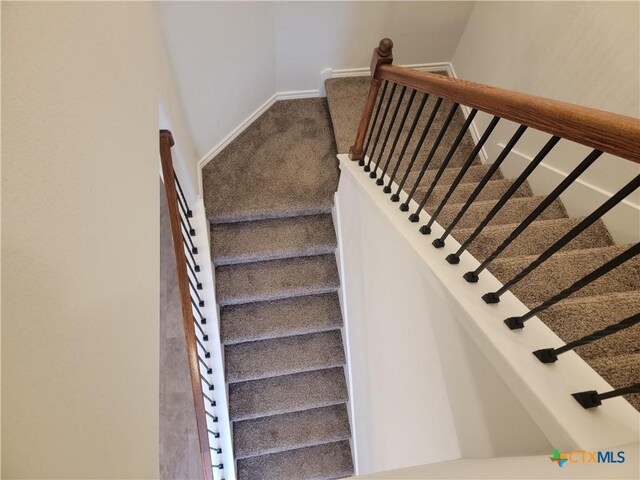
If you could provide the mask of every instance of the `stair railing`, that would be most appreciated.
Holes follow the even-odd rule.
[[[197,274],[201,271],[195,257],[198,253],[192,238],[197,234],[191,224],[192,213],[173,167],[171,151],[174,141],[171,132],[167,130],[160,130],[160,156],[175,257],[185,337],[199,445],[199,451],[204,480],[213,480],[213,469],[223,470],[223,463],[212,464],[212,455],[220,455],[222,451],[219,445],[215,444],[215,439],[221,438],[217,428],[218,418],[211,408],[216,406],[213,381],[210,376],[213,372],[209,362],[211,356],[206,344],[210,340],[202,327],[207,321],[199,309],[205,306],[200,294],[202,287]]]
[[[531,212],[525,212],[524,218],[511,233],[474,271],[463,274],[467,282],[477,282],[481,273],[534,221],[605,152],[640,164],[640,120],[599,110],[393,65],[393,42],[386,37],[372,53],[370,86],[354,142],[349,151],[350,160],[358,161],[386,194],[392,193],[392,185],[396,187],[389,200],[399,202],[401,192],[410,191],[399,208],[407,212],[413,199],[419,205],[409,217],[410,222],[418,222],[422,211],[465,137],[469,135],[472,122],[478,112],[489,114],[492,118],[440,201],[433,206],[429,221],[418,230],[424,235],[430,235],[434,224],[474,162],[499,122],[503,119],[516,123],[518,127],[449,224],[443,226],[445,232],[431,243],[436,248],[445,247],[445,241],[529,128],[550,134],[548,140],[535,157],[523,170],[456,252],[447,256],[446,260],[453,265],[458,264],[461,256],[495,217],[560,141],[571,141],[593,149]],[[485,293],[482,297],[486,303],[498,303],[501,296],[640,187],[640,175],[637,175],[609,199],[556,241],[497,291]],[[507,318],[504,322],[510,329],[522,329],[528,319],[586,286],[640,253],[639,242],[520,317]],[[637,324],[637,314],[614,325],[586,336],[559,349],[541,349],[533,353],[542,363],[554,363],[559,354]],[[574,397],[585,409],[597,406],[605,399],[639,391],[639,385],[635,384],[601,394],[593,391],[575,393]],[[467,109],[466,119],[458,129],[446,153],[441,150],[442,141],[450,132],[453,120],[462,105]],[[420,184],[435,158],[442,160],[422,199],[418,198]],[[442,108],[449,108],[438,132],[433,131],[437,116]],[[409,160],[405,162],[412,140],[414,144]],[[404,140],[398,154],[396,149],[404,133]],[[398,181],[401,165],[406,170]],[[405,134],[404,128],[409,118],[410,126]],[[414,108],[416,97],[420,97],[418,106]],[[393,134],[393,140],[387,150],[388,141]]]

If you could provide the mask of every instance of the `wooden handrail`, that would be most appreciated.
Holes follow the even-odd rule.
[[[394,65],[388,63],[376,65],[372,73],[378,81],[385,80],[441,97],[447,100],[539,130],[635,162],[640,164],[640,119],[625,116],[554,100],[485,85]],[[358,137],[352,150],[357,151]],[[366,130],[357,132],[364,136]],[[363,116],[368,113],[365,108]]]
[[[199,365],[195,330],[192,310],[186,259],[184,251],[177,192],[172,161],[171,148],[174,144],[173,136],[169,130],[160,130],[160,155],[173,243],[177,272],[186,344],[193,397],[200,452],[201,463],[203,468],[203,479],[208,480],[213,480],[212,466],[207,424]]]

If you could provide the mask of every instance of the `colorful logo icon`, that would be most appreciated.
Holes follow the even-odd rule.
[[[566,454],[561,454],[558,449],[554,449],[553,456],[549,457],[551,461],[557,463],[559,467],[563,467],[563,465],[567,462],[567,458]]]

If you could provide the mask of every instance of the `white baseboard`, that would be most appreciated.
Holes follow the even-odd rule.
[[[202,170],[208,163],[226,147],[278,100],[285,100],[320,97],[320,90],[301,90],[299,91],[292,91],[276,92],[259,107],[246,118],[221,140],[208,152],[204,156],[198,163],[198,180],[199,196],[202,197],[203,193]]]
[[[616,244],[628,244],[640,241],[640,205],[626,198],[603,217],[603,221]],[[613,196],[613,193],[605,190],[582,179],[578,178],[560,197],[570,217],[579,217],[588,215]],[[532,190],[535,195],[547,195],[554,188],[569,175],[546,162],[541,162],[527,180]],[[506,178],[516,178],[532,160],[532,157],[513,149],[502,164],[501,169]],[[500,150],[504,150],[505,144],[500,143],[496,144]]]

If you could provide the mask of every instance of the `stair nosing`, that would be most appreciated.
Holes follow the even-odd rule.
[[[265,256],[260,256],[248,254],[243,256],[230,258],[228,257],[214,257],[212,261],[213,267],[239,265],[250,263],[255,263],[265,261],[296,258],[330,254],[335,252],[338,244],[334,242],[333,244],[326,244],[311,248],[285,251],[281,253],[277,252],[273,254]]]
[[[273,335],[262,337],[258,337],[245,339],[237,341],[230,341],[226,339],[221,339],[221,343],[226,346],[227,345],[237,345],[242,343],[246,343],[256,341],[277,339],[310,334],[327,332],[342,328],[344,322],[340,321],[340,322],[333,325],[328,325],[323,327],[319,327],[315,329],[311,329],[303,331],[294,331],[281,335]],[[298,298],[296,297],[290,297],[293,298]]]

